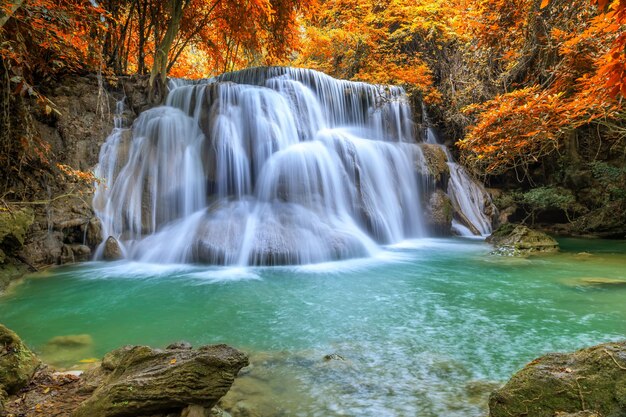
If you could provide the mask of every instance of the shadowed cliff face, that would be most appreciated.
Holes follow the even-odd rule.
[[[132,77],[99,80],[96,76],[78,77],[73,75],[45,88],[44,94],[54,105],[55,111],[45,115],[38,105],[32,104],[27,119],[21,120],[25,115],[16,113],[14,123],[28,124],[28,129],[50,147],[47,164],[38,167],[24,166],[19,173],[12,173],[13,180],[3,191],[3,200],[9,204],[0,221],[0,229],[7,229],[0,242],[0,292],[12,280],[33,269],[49,265],[71,263],[90,259],[92,251],[100,241],[100,225],[91,208],[92,188],[89,184],[77,183],[59,174],[56,164],[62,164],[77,170],[92,171],[98,161],[99,150],[113,127],[116,100],[126,94],[128,104],[127,109],[121,116],[126,124],[130,124],[140,111],[151,107],[147,96],[147,79]],[[28,212],[28,222],[24,222],[24,212]],[[14,231],[20,235],[21,239],[14,239]]]

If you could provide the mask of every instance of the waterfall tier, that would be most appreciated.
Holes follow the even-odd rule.
[[[402,88],[337,80],[312,70],[271,67],[238,71],[200,82],[172,81],[166,105],[143,112],[129,130],[117,126],[102,149],[97,175],[105,180],[93,199],[96,212],[102,222],[104,237],[117,237],[127,258],[151,262],[180,263],[195,262],[232,265],[267,265],[312,263],[373,255],[380,245],[427,235],[423,219],[422,196],[431,179],[425,171],[423,151],[415,141],[410,107]],[[459,216],[468,230],[485,234],[491,222],[482,214],[484,202],[476,196],[464,194],[470,177],[450,168],[450,196],[455,208],[468,214]]]

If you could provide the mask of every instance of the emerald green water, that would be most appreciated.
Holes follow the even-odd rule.
[[[87,356],[98,356],[125,343],[161,346],[183,339],[195,345],[225,342],[250,353],[253,365],[241,379],[228,400],[231,406],[257,408],[264,415],[340,416],[484,416],[484,401],[493,385],[504,381],[531,359],[550,351],[567,351],[610,340],[626,338],[626,284],[587,285],[586,278],[626,281],[626,242],[562,240],[562,254],[526,259],[501,258],[489,255],[490,246],[478,241],[456,239],[425,239],[388,248],[375,259],[301,267],[237,269],[119,263],[93,263],[36,274],[0,298],[0,321],[19,333],[36,350],[45,351],[46,342],[58,335],[90,334],[95,344],[71,358],[57,359],[65,367]],[[323,356],[334,353],[346,360],[324,361]]]

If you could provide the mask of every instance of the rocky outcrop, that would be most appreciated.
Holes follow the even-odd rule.
[[[27,271],[27,267],[15,259],[19,250],[22,248],[28,232],[34,221],[34,212],[29,208],[19,208],[15,207],[9,210],[0,211],[0,292],[4,290],[10,281]]]
[[[191,416],[201,416],[208,412],[229,389],[240,369],[248,365],[247,355],[226,345],[205,346],[195,349],[185,346],[173,346],[165,350],[153,349],[146,346],[128,346],[108,353],[103,359],[101,366],[85,374],[84,390],[93,390],[93,394],[73,413],[73,417],[109,417],[138,416],[174,413],[182,413]]]
[[[156,105],[148,97],[148,77],[100,77],[90,75],[85,77],[69,76],[53,84],[48,84],[42,92],[54,105],[54,110],[49,115],[39,111],[40,106],[33,106],[29,119],[34,134],[51,147],[48,156],[50,169],[44,169],[35,173],[23,172],[23,182],[11,187],[3,199],[29,200],[28,210],[17,204],[9,204],[10,210],[0,212],[0,292],[12,281],[30,270],[53,265],[64,264],[89,260],[94,249],[102,240],[100,224],[91,207],[92,187],[59,175],[54,168],[58,163],[77,170],[91,171],[97,163],[100,149],[113,127],[117,101],[125,96],[126,110],[122,113],[123,124],[129,127],[140,112]],[[6,234],[4,224],[15,228],[27,219],[29,224],[15,235],[11,232]],[[15,220],[5,221],[12,214]]]
[[[490,417],[590,417],[594,416],[617,417],[626,416],[626,342],[603,344],[571,353],[555,353],[546,355],[535,360],[513,376],[505,386],[491,394],[489,403]]]
[[[534,230],[522,225],[504,224],[494,231],[492,235],[487,238],[487,242],[493,244],[495,248],[494,254],[509,256],[525,256],[538,254],[553,253],[559,250],[558,242],[547,234]]]
[[[0,324],[0,403],[3,397],[7,394],[15,394],[28,383],[35,372],[40,363],[36,356],[32,353],[15,333],[4,326]],[[0,405],[0,411],[2,411],[2,406]]]

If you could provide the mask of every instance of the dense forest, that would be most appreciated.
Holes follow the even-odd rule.
[[[57,170],[46,141],[38,137],[28,120],[54,118],[58,110],[46,94],[48,87],[67,75],[92,73],[111,78],[136,74],[149,76],[150,96],[155,103],[163,100],[166,77],[205,78],[232,70],[261,65],[289,65],[317,69],[338,78],[404,86],[414,99],[416,112],[428,111],[422,122],[437,127],[462,162],[489,185],[507,189],[507,193],[495,197],[501,209],[513,205],[524,208],[517,216],[523,219],[544,212],[558,214],[546,220],[567,221],[586,215],[597,208],[623,214],[625,203],[625,135],[623,97],[626,92],[626,32],[626,0],[513,0],[445,1],[363,0],[264,0],[242,1],[171,0],[166,2],[147,0],[65,1],[29,0],[4,2],[0,17],[2,97],[1,177],[4,200],[26,199],[37,183],[27,184],[22,173]],[[91,181],[90,175],[66,166],[58,173]],[[598,219],[587,219],[581,230]],[[581,196],[580,189],[593,189]]]

